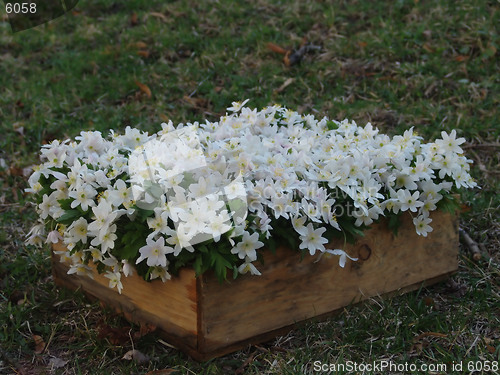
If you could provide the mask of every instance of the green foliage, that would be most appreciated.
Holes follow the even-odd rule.
[[[330,130],[335,130],[339,128],[338,124],[331,120],[330,120],[326,122],[327,128]]]
[[[63,210],[67,211],[72,210],[71,205],[71,203],[75,200],[71,198],[66,198],[68,199],[64,199],[58,200],[58,202]]]
[[[402,212],[400,212],[397,214],[392,213],[387,217],[388,219],[388,228],[397,236],[399,228],[401,224],[401,216]]]
[[[198,276],[208,270],[208,262],[202,259],[204,253],[190,252],[185,250],[180,252],[176,257],[170,257],[168,258],[171,264],[171,268],[173,276],[177,275],[180,268],[188,266],[192,264],[195,270],[197,276]],[[202,268],[197,268],[194,263],[200,266]]]
[[[138,207],[134,206],[136,214],[134,221],[130,221],[125,217],[120,219],[117,226],[119,229],[117,235],[120,245],[115,247],[112,251],[112,254],[122,259],[126,259],[134,264],[139,255],[139,249],[145,245],[147,236],[149,235],[151,231],[146,223],[147,218],[153,216],[154,211],[150,210],[145,210]],[[146,269],[139,271],[140,275],[145,276]]]
[[[369,228],[364,225],[358,227],[354,225],[355,221],[356,221],[354,217],[345,215],[337,218],[337,221],[342,230],[341,232],[337,231],[333,233],[338,237],[343,236],[347,243],[355,243],[358,238],[364,236],[364,230]]]
[[[229,255],[231,254],[225,254],[216,250],[210,252],[210,266],[214,268],[215,273],[218,279],[221,283],[225,281],[227,277],[227,269],[233,269],[233,264],[234,258]]]
[[[460,210],[460,201],[452,194],[447,193],[443,191],[440,193],[444,194],[442,199],[436,204],[437,208],[446,212],[453,214]]]
[[[266,243],[267,248],[270,250],[272,254],[276,254],[276,241],[274,237],[272,236],[271,236],[267,239],[266,240],[265,235],[262,235],[259,239],[261,242]]]
[[[131,207],[135,210],[135,221],[142,224],[143,226],[146,224],[144,224],[147,220],[147,218],[152,217],[154,216],[154,212],[153,210],[149,210],[143,209],[135,205]]]
[[[278,219],[274,219],[271,224],[272,228],[273,226],[272,236],[282,243],[286,243],[291,249],[297,249],[299,245],[299,236],[289,221],[282,217]],[[271,251],[275,252],[276,245],[272,239],[273,244],[271,245],[274,249]],[[267,245],[267,243],[269,240],[262,241]]]
[[[197,277],[204,273],[208,268],[207,267],[208,262],[205,262],[205,266],[203,266],[203,256],[202,254],[198,254],[198,256],[196,256],[195,260],[193,263],[193,268]]]
[[[80,217],[82,216],[82,212],[77,209],[70,209],[65,211],[65,212],[62,216],[57,219],[57,222],[65,225],[69,225],[71,224]]]
[[[112,252],[115,255],[119,255],[120,258],[125,259],[132,261],[137,258],[139,253],[139,249],[146,244],[146,238],[150,231],[146,225],[138,220],[134,221],[128,222],[122,226],[123,230],[118,237],[122,239],[120,239],[121,245],[115,247]]]

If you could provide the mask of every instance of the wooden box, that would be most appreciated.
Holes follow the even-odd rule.
[[[426,237],[417,236],[410,214],[402,215],[402,224],[396,237],[387,227],[385,222],[374,225],[353,245],[334,242],[327,247],[344,249],[349,255],[360,258],[357,262],[347,261],[345,268],[338,266],[338,256],[323,256],[320,261],[308,254],[301,262],[299,253],[283,247],[277,248],[276,255],[266,250],[265,265],[256,264],[263,276],[244,275],[221,285],[213,274],[208,273],[196,278],[193,269],[182,269],[178,277],[164,283],[160,281],[146,282],[136,275],[126,278],[122,276],[123,290],[121,295],[115,290],[108,287],[109,280],[95,271],[94,280],[86,276],[67,275],[68,265],[59,261],[59,256],[52,255],[53,274],[56,284],[72,289],[81,288],[85,293],[122,313],[128,320],[141,324],[147,323],[156,326],[162,336],[169,342],[197,360],[205,360],[244,348],[248,345],[268,340],[293,328],[295,324],[310,319],[324,319],[337,310],[356,302],[375,296],[406,292],[441,280],[458,269],[458,217],[442,212],[434,212],[432,225],[435,230]],[[53,249],[60,250],[61,245],[55,245]]]

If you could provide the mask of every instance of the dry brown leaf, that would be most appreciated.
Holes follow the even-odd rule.
[[[268,50],[269,49],[274,52],[281,54],[285,54],[290,51],[288,50],[287,50],[276,44],[274,43],[271,42],[267,43]]]
[[[288,78],[279,88],[275,90],[275,93],[280,93],[285,90],[288,86],[294,82],[294,78]]]
[[[137,55],[142,56],[140,57],[148,58],[150,53],[148,52],[150,51],[144,50],[139,50],[138,52],[137,50]]]
[[[140,325],[140,329],[138,332],[134,332],[133,336],[136,340],[152,332],[156,331],[157,327],[155,325],[149,324],[142,324]]]
[[[425,50],[430,53],[433,53],[434,52],[434,48],[432,48],[432,46],[428,43],[424,43],[423,48]]]
[[[98,328],[98,339],[107,340],[113,345],[123,345],[129,342],[130,338],[129,333],[131,327],[123,327],[117,328],[111,327],[105,323],[101,323]]]
[[[95,61],[91,61],[90,64],[92,67],[92,74],[95,75],[98,73],[99,67]]]
[[[424,304],[427,306],[434,306],[435,303],[433,298],[428,296],[424,298]]]
[[[150,12],[149,15],[154,17],[162,19],[163,21],[167,21],[168,19],[163,13],[157,12]]]
[[[32,335],[32,338],[35,344],[35,350],[34,350],[36,354],[40,354],[43,353],[45,348],[46,344],[41,336],[37,335]]]
[[[494,346],[490,345],[486,345],[486,348],[489,353],[494,354],[496,352],[496,348]]]
[[[421,343],[417,343],[411,346],[410,352],[415,352],[416,354],[420,354],[423,350],[423,344]]]
[[[139,49],[146,49],[148,46],[145,42],[139,41],[134,43],[131,45]]]
[[[132,26],[136,26],[138,23],[138,17],[136,13],[132,13],[130,17],[130,22]]]
[[[469,59],[469,57],[465,55],[459,55],[454,58],[456,62],[461,62],[465,61]]]
[[[23,176],[23,172],[22,168],[20,168],[16,166],[11,166],[8,171],[8,174],[12,176]]]
[[[148,98],[150,98],[152,97],[152,93],[149,87],[146,85],[136,80],[135,83],[143,93],[145,93]]]
[[[183,98],[183,100],[194,107],[201,108],[206,108],[206,107],[208,104],[208,100],[203,98],[198,98],[192,97],[185,95]]]
[[[13,196],[16,202],[17,200],[18,202],[19,196],[19,189],[16,187],[12,187],[11,190]]]
[[[485,343],[485,344],[490,345],[494,344],[494,340],[487,337],[483,337],[483,339]]]

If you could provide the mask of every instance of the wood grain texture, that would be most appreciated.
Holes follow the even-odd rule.
[[[59,256],[52,252],[52,268],[54,279],[57,284],[73,290],[80,288],[87,294],[101,301],[106,305],[124,314],[127,319],[139,324],[144,323],[153,324],[171,341],[176,344],[186,345],[196,348],[197,344],[198,315],[197,308],[197,285],[194,271],[190,269],[183,269],[176,278],[164,283],[158,280],[151,282],[146,282],[136,274],[128,277],[122,277],[123,290],[121,295],[116,290],[108,287],[109,280],[102,275],[98,274],[94,267],[93,279],[86,276],[67,275],[68,265],[59,261]],[[64,245],[57,244],[52,247],[55,251],[64,250]]]
[[[354,246],[337,242],[329,244],[328,248],[341,248],[352,256],[360,258],[357,262],[348,261],[344,269],[339,267],[337,256],[320,258],[308,256],[301,262],[298,253],[283,247],[277,249],[276,255],[268,254],[265,258],[265,265],[260,268],[262,276],[244,276],[229,284],[219,284],[213,276],[203,276],[200,295],[202,310],[200,349],[209,352],[246,339],[308,319],[322,315],[367,298],[400,290],[416,289],[426,280],[431,280],[458,270],[458,248],[457,217],[437,211],[433,216],[434,231],[426,238],[417,235],[409,215],[402,215],[402,223],[398,236],[394,236],[384,222],[373,226]]]
[[[125,315],[128,319],[138,323],[148,323],[157,326],[161,335],[174,345],[198,360],[205,360],[240,349],[248,345],[268,340],[293,328],[298,323],[313,319],[325,319],[344,307],[374,296],[387,296],[416,289],[443,279],[458,269],[458,216],[435,211],[432,215],[434,231],[426,238],[416,235],[410,214],[402,215],[402,221],[398,236],[394,236],[383,221],[365,232],[365,236],[352,245],[339,242],[330,243],[327,247],[344,249],[351,256],[360,258],[357,262],[347,261],[345,268],[340,268],[337,256],[306,257],[300,262],[300,253],[280,246],[275,254],[265,251],[265,265],[257,265],[263,276],[244,275],[235,280],[220,284],[212,273],[207,273],[196,279],[192,269],[181,270],[179,277],[164,283],[157,281],[148,283],[137,276],[124,278],[122,295],[108,288],[108,279],[96,274],[94,280],[84,276],[67,275],[68,265],[59,262],[57,256],[53,254],[53,272],[56,283],[74,289],[79,288]]]

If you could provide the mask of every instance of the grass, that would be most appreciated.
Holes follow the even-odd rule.
[[[80,1],[75,10],[55,21],[14,35],[0,10],[0,158],[0,246],[0,373],[50,373],[50,361],[58,358],[68,362],[53,373],[62,374],[144,373],[157,369],[174,369],[183,374],[283,374],[314,373],[314,360],[326,363],[367,362],[378,360],[432,364],[500,360],[499,248],[500,244],[499,197],[499,82],[498,37],[499,5],[492,1],[352,1],[346,2],[256,1],[242,4],[229,1],[126,1]],[[461,247],[459,271],[452,280],[389,300],[373,299],[361,305],[350,307],[329,321],[309,324],[271,342],[204,363],[197,363],[162,343],[154,334],[114,344],[100,336],[107,329],[125,330],[128,324],[90,301],[56,288],[51,281],[49,253],[24,246],[23,239],[36,217],[23,190],[27,183],[22,169],[36,163],[40,145],[56,138],[73,137],[83,130],[123,130],[127,125],[155,132],[161,122],[171,119],[175,123],[218,118],[233,101],[247,98],[258,108],[277,102],[302,112],[338,119],[350,118],[361,124],[370,121],[384,132],[395,134],[412,126],[427,139],[437,138],[442,130],[457,129],[459,135],[467,138],[466,154],[475,161],[473,172],[482,189],[464,193],[462,199],[471,209],[463,213],[460,225],[482,246],[482,259],[473,262],[466,248]],[[322,49],[305,57],[302,64],[287,68],[265,45],[270,41],[286,47],[298,47],[304,37]],[[143,364],[120,359],[133,346],[152,359]],[[48,346],[45,352],[37,355],[33,335],[40,335]],[[147,85],[152,97],[137,84]]]

